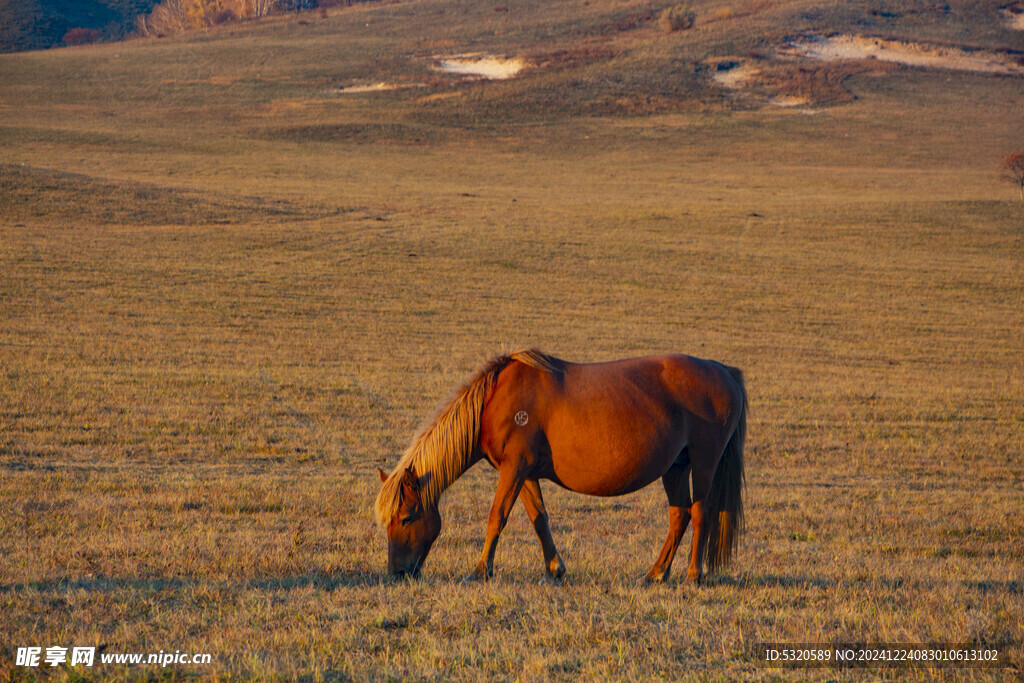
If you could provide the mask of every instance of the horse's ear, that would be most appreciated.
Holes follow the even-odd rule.
[[[423,512],[420,481],[412,465],[403,472],[399,491],[400,499],[399,517],[403,525],[413,522],[420,518]]]
[[[379,466],[376,468],[379,475],[382,483],[386,482],[387,478],[388,478],[384,471]]]
[[[414,491],[420,491],[420,486],[419,479],[415,471],[414,466],[409,466],[403,474],[403,483],[409,486]]]
[[[418,478],[413,467],[409,467],[403,473],[399,490],[400,500],[403,506],[414,506],[418,504],[421,499],[420,495],[421,489]]]

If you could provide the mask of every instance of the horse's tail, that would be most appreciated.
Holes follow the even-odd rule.
[[[725,367],[738,386],[741,395],[740,412],[736,426],[726,446],[715,473],[708,497],[702,532],[705,537],[700,545],[703,549],[702,561],[706,561],[709,573],[713,573],[728,565],[743,526],[744,444],[746,432],[746,417],[748,410],[748,401],[742,372],[738,368]]]

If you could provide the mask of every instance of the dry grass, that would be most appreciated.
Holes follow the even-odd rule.
[[[752,660],[756,641],[1021,641],[1024,630],[1021,562],[1024,396],[1019,334],[1024,325],[1020,201],[997,177],[999,159],[1018,145],[1019,81],[908,70],[847,78],[858,99],[811,117],[774,109],[735,111],[700,86],[706,55],[742,54],[749,21],[771,30],[809,4],[779,2],[758,13],[686,31],[687,47],[643,24],[604,49],[595,37],[616,19],[645,8],[581,4],[575,25],[549,8],[528,23],[516,10],[427,2],[340,9],[316,24],[237,25],[187,38],[0,58],[0,215],[0,678],[78,680],[77,672],[16,669],[12,649],[24,645],[99,645],[111,652],[186,649],[213,653],[211,667],[93,669],[96,679],[181,678],[317,680],[378,679],[861,679],[857,672],[822,669],[782,673]],[[516,511],[499,547],[493,584],[460,586],[480,551],[495,475],[476,467],[441,501],[445,526],[418,584],[383,583],[384,541],[372,518],[378,464],[390,466],[437,402],[490,354],[532,344],[571,360],[595,360],[671,350],[720,359],[745,370],[750,394],[747,527],[733,569],[703,586],[638,587],[668,528],[660,486],[620,499],[592,499],[545,487],[556,542],[570,570],[564,586],[541,585],[541,552],[523,513]],[[501,84],[450,84],[409,92],[333,97],[330,86],[377,77],[367,64],[414,70],[398,48],[454,40],[446,50],[516,54],[503,42],[522,39],[522,54],[550,54],[553,67]],[[618,91],[670,103],[643,116],[611,116]],[[666,51],[689,76],[673,100],[662,71],[638,72]],[[913,671],[916,679],[1002,680],[1020,670]],[[258,40],[267,47],[263,64],[243,60]],[[417,105],[426,94],[464,93],[463,97]],[[405,36],[406,11],[425,38]],[[904,680],[909,672],[878,669],[873,676]],[[322,50],[347,35],[345,56]]]
[[[794,98],[817,105],[835,104],[855,100],[856,96],[849,84],[865,76],[878,76],[890,73],[897,68],[888,63],[871,60],[850,61],[827,63],[805,63],[769,62],[758,73],[753,90],[770,97]]]

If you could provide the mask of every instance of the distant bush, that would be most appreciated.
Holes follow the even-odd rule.
[[[235,21],[239,18],[237,12],[231,8],[226,8],[216,12],[209,17],[210,24],[214,25],[218,25],[232,21]]]
[[[309,10],[315,8],[318,4],[316,0],[277,0],[276,5],[276,9],[283,11],[291,11],[296,12]]]
[[[161,0],[148,15],[140,15],[136,20],[136,33],[141,36],[175,34],[208,26],[239,18],[257,18],[265,16],[278,8],[278,0]]]
[[[320,18],[326,18],[326,8],[351,5],[364,0],[160,0],[148,14],[137,16],[135,20],[135,34],[140,37],[169,35],[220,24],[240,19],[262,18],[271,14],[283,12],[304,12],[320,8]]]
[[[696,19],[696,13],[687,5],[679,5],[666,9],[661,15],[659,22],[663,29],[669,32],[673,32],[692,28]]]
[[[1004,179],[1018,187],[1020,192],[1021,200],[1024,201],[1024,148],[1018,151],[1010,154],[1003,159],[1002,166]]]
[[[97,42],[102,38],[102,32],[96,29],[79,27],[68,30],[63,37],[64,44],[68,46],[73,46],[89,44]]]

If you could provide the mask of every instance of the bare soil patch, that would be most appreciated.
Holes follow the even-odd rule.
[[[765,97],[769,103],[778,106],[800,106],[810,103],[834,103],[853,100],[855,96],[845,83],[851,76],[863,74],[881,74],[903,66],[1008,76],[1024,76],[1024,59],[1011,51],[999,52],[850,35],[809,36],[791,41],[776,50],[774,58],[753,60],[741,59],[719,59],[712,62],[712,80],[722,87]]]
[[[715,64],[712,79],[723,87],[734,90],[743,88],[751,84],[761,72],[761,69],[744,62],[726,60]]]
[[[813,36],[790,42],[778,51],[781,55],[803,57],[819,61],[867,60],[872,59],[905,65],[926,68],[1008,75],[1024,75],[1024,65],[1006,55],[984,50],[973,50],[965,48],[851,35],[834,35],[826,37]]]
[[[449,73],[476,77],[488,80],[503,80],[515,77],[527,66],[527,62],[520,57],[506,58],[488,55],[467,54],[436,58],[435,69]]]
[[[1011,8],[1006,8],[1000,11],[1007,25],[1011,28],[1017,30],[1024,30],[1024,7],[1015,7]]]
[[[415,83],[408,83],[402,84],[396,83],[380,82],[376,82],[378,83],[354,85],[338,88],[336,92],[343,94],[356,94],[391,91],[410,88],[425,87],[425,84]]]

